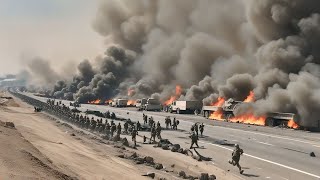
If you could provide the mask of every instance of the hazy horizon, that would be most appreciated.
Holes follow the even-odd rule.
[[[17,73],[23,69],[26,62],[29,58],[38,57],[48,60],[52,64],[54,68],[61,67],[66,62],[73,61],[78,62],[84,59],[92,59],[104,50],[103,38],[92,29],[92,22],[95,16],[98,4],[98,0],[91,1],[81,0],[71,0],[67,1],[59,0],[49,0],[45,1],[37,0],[30,0],[26,1],[20,0],[0,0],[0,47],[1,51],[0,56],[0,75],[11,73],[13,74]]]

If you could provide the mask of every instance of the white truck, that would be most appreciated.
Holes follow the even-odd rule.
[[[147,102],[147,99],[145,98],[141,99],[136,100],[136,106],[135,104],[136,108],[141,109],[144,107]]]
[[[147,101],[143,108],[145,111],[160,111],[162,108],[160,101],[156,99],[150,98],[148,99],[147,100]]]
[[[111,106],[114,107],[126,107],[127,105],[128,100],[126,99],[113,99],[111,103]]]
[[[202,108],[202,102],[200,101],[173,101],[171,105],[169,107],[169,112],[171,113],[176,112],[177,114],[186,113],[193,113],[198,114],[198,112],[200,112]]]

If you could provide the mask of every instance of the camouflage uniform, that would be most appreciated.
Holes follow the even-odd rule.
[[[136,147],[136,138],[137,132],[134,128],[131,134],[132,138],[132,140],[134,143],[134,147]]]
[[[235,144],[235,148],[233,152],[232,153],[232,160],[228,162],[234,166],[237,166],[238,167],[241,174],[243,173],[243,170],[241,168],[240,163],[239,165],[240,157],[243,153],[243,151],[239,146],[238,144]]]
[[[201,136],[203,136],[204,126],[203,122],[199,127]]]
[[[196,144],[198,148],[199,146],[197,142],[198,142],[198,137],[193,131],[193,133],[190,137],[192,142],[191,143],[190,149],[192,149],[194,144]]]

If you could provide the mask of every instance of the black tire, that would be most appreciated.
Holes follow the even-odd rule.
[[[173,111],[171,107],[169,110],[169,113],[173,113]]]
[[[266,121],[266,126],[274,127],[275,125],[275,120],[272,118],[267,118]]]
[[[209,112],[207,111],[204,112],[204,117],[207,119],[209,119]]]

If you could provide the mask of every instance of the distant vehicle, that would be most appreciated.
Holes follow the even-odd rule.
[[[200,101],[173,101],[171,105],[169,107],[169,112],[171,113],[176,112],[177,114],[184,113],[196,113],[196,114],[201,111],[202,106],[202,102]]]
[[[113,99],[111,103],[111,106],[114,107],[127,107],[128,100],[126,99]]]
[[[162,108],[160,101],[156,99],[150,98],[146,100],[148,101],[147,102],[144,106],[143,109],[147,111],[160,111]]]
[[[99,117],[103,117],[104,119],[104,114],[103,113],[99,111],[89,110],[87,109],[85,112],[85,114],[90,114],[95,115]]]
[[[147,102],[147,99],[145,98],[141,99],[136,100],[136,106],[135,104],[136,108],[140,109],[144,109],[143,108]]]

